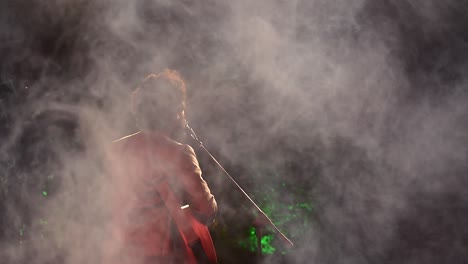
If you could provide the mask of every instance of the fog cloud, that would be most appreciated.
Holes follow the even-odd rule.
[[[305,226],[292,221],[281,226],[297,246],[280,259],[266,257],[265,263],[387,263],[455,262],[467,257],[460,247],[467,235],[455,231],[463,222],[456,212],[466,212],[464,191],[467,153],[465,71],[463,28],[462,3],[430,1],[254,1],[207,1],[198,3],[190,1],[70,1],[26,1],[4,4],[1,13],[2,91],[0,116],[3,140],[0,146],[3,209],[2,224],[9,227],[1,236],[1,254],[11,263],[95,263],[101,257],[99,248],[106,235],[106,208],[105,189],[110,183],[103,170],[106,149],[111,141],[137,130],[129,112],[129,95],[145,75],[170,68],[180,71],[188,83],[188,118],[201,139],[235,172],[248,191],[262,204],[307,202],[314,205],[314,220]],[[206,174],[207,179],[220,201],[221,215],[243,214],[230,199],[233,186],[217,175]],[[265,186],[276,189],[265,202]],[[206,165],[208,172],[218,172]]]

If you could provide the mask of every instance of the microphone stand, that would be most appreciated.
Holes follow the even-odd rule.
[[[234,179],[224,168],[217,160],[207,149],[202,142],[197,136],[193,129],[186,122],[186,127],[189,132],[191,137],[199,144],[199,147],[203,149],[222,171],[231,181],[237,188],[250,202],[257,211],[259,213],[257,217],[254,222],[254,226],[256,231],[257,240],[258,248],[257,246],[258,251],[257,252],[259,260],[260,260],[262,252],[261,245],[262,229],[266,226],[273,228],[282,240],[284,245],[289,248],[293,247],[294,245],[278,228],[272,221],[263,211],[252,199]]]

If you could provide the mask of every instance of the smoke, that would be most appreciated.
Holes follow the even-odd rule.
[[[267,263],[461,263],[465,258],[466,232],[462,225],[467,214],[464,177],[467,157],[465,70],[466,66],[466,5],[453,1],[300,1],[149,1],[104,1],[67,0],[63,1],[20,1],[2,4],[0,10],[1,68],[0,121],[1,211],[0,256],[8,263],[97,263],[102,256],[109,203],[105,195],[106,187],[112,184],[103,171],[106,150],[111,141],[137,130],[129,113],[129,95],[145,75],[170,68],[180,71],[188,83],[188,118],[198,135],[263,208],[277,207],[270,216],[297,245],[289,251],[275,238],[277,253],[262,260]],[[206,178],[219,202],[221,227],[237,231],[239,227],[225,224],[248,222],[251,208],[199,151]],[[241,256],[220,247],[218,251],[224,263],[235,263]],[[307,209],[288,209],[288,204],[313,204],[313,217]]]

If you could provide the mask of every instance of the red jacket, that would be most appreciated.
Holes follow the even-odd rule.
[[[153,263],[184,263],[185,253],[181,238],[175,226],[170,213],[164,205],[164,201],[160,198],[155,186],[165,180],[170,184],[180,202],[180,205],[188,204],[193,214],[201,221],[207,222],[213,219],[217,210],[216,202],[202,175],[194,150],[190,146],[179,143],[157,132],[138,132],[138,133],[125,137],[114,142],[111,152],[110,166],[112,181],[111,200],[113,204],[113,218],[111,226],[112,240],[108,254],[111,258],[111,263],[130,263],[134,264]]]

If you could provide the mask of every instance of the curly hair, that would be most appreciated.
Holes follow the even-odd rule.
[[[180,123],[180,126],[184,127],[186,122],[185,115],[186,89],[186,85],[180,74],[176,70],[166,69],[160,73],[147,75],[138,87],[132,92],[132,113],[133,113],[138,125],[141,129],[144,124],[138,120],[142,118],[141,108],[144,103],[148,104],[148,101],[156,102],[161,99],[160,97],[171,95],[175,95],[176,98],[172,98],[172,100],[176,101],[178,105],[177,114],[177,118]],[[147,97],[152,97],[152,99],[148,99]],[[164,98],[165,101],[168,98]]]

